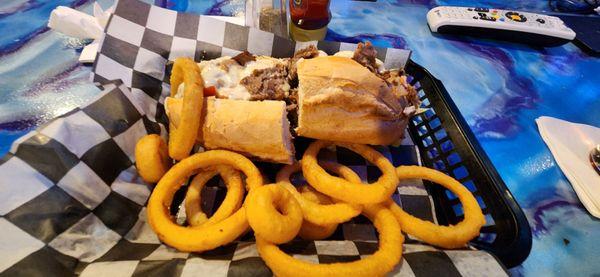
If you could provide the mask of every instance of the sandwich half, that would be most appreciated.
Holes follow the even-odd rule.
[[[329,56],[302,60],[297,63],[298,79],[297,104],[298,108],[298,125],[295,130],[298,136],[335,141],[377,145],[387,145],[392,144],[402,139],[409,117],[413,115],[416,109],[415,105],[418,101],[414,89],[407,84],[404,76],[398,72],[379,72],[375,66],[368,67],[351,58],[339,56]]]
[[[255,101],[209,98],[207,100],[206,116],[202,128],[202,135],[204,146],[208,149],[229,149],[259,160],[278,163],[290,164],[294,163],[294,150],[289,123],[287,118],[286,103],[282,101],[267,100],[261,101]]]
[[[206,149],[225,149],[233,151],[258,160],[277,163],[290,164],[294,163],[294,146],[292,140],[285,102],[272,100],[256,101],[221,99],[208,96],[205,100],[202,118],[202,126],[199,131],[198,140]],[[168,97],[166,101],[165,109],[170,122],[179,122],[182,104],[181,99]],[[177,127],[171,124],[171,128]]]

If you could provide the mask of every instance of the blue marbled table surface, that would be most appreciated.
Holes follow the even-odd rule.
[[[429,31],[425,17],[427,11],[436,5],[479,6],[545,12],[549,10],[546,0],[510,1],[493,0],[475,1],[380,0],[376,2],[361,2],[334,0],[331,5],[333,17],[327,39],[352,42],[367,39],[380,46],[413,49],[412,59],[424,66],[442,81],[505,182],[525,212],[532,228],[534,240],[531,254],[521,267],[512,270],[512,274],[538,276],[561,275],[587,275],[600,274],[600,221],[591,217],[580,203],[571,186],[562,173],[539,135],[534,120],[540,116],[551,116],[574,122],[600,126],[600,58],[589,57],[571,44],[550,48],[537,48],[502,42],[481,40],[463,37],[434,35]],[[45,27],[50,11],[59,5],[70,6],[91,13],[93,0],[1,0],[0,5],[0,155],[6,153],[13,141],[31,129],[87,101],[99,91],[88,80],[91,67],[78,64],[77,59],[85,42],[61,35]],[[237,15],[243,12],[243,0],[156,0],[156,4],[177,10],[202,14]],[[112,4],[112,0],[100,0],[100,4],[106,8]]]

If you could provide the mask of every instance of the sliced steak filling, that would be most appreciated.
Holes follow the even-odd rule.
[[[372,72],[378,75],[378,67],[376,62],[377,52],[371,43],[368,40],[365,44],[359,43],[356,49],[352,58],[354,60],[367,68]]]
[[[309,45],[309,46],[300,50],[295,53],[293,57],[289,60],[288,66],[289,70],[289,74],[288,76],[289,80],[295,80],[297,84],[297,68],[296,63],[301,59],[307,59],[314,58],[319,56],[319,52],[317,48],[313,45]]]
[[[283,64],[279,64],[274,67],[256,70],[250,75],[242,79],[240,82],[249,92],[251,96],[250,100],[283,100],[287,97],[290,86],[287,81],[287,69]]]

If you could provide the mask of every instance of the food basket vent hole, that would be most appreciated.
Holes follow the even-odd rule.
[[[460,203],[452,206],[454,213],[457,217],[463,216],[464,212],[462,205]]]
[[[497,234],[495,233],[481,233],[478,240],[480,242],[492,243],[496,238]]]
[[[429,124],[430,129],[435,129],[441,126],[441,124],[440,119],[436,117],[436,118],[430,121]]]
[[[412,119],[415,124],[416,125],[417,125],[423,122],[423,120],[421,116],[414,116],[413,119]]]
[[[452,200],[457,199],[457,196],[452,192],[448,190],[446,190],[445,193],[448,199],[448,200]]]
[[[461,180],[467,177],[469,174],[467,170],[464,166],[461,166],[453,170],[453,174],[456,180]]]
[[[422,136],[427,134],[428,132],[429,134],[429,131],[426,125],[423,125],[418,128],[419,134],[420,135]]]
[[[429,147],[429,146],[433,145],[433,141],[431,137],[432,136],[427,136],[423,138],[423,142],[425,147]]]
[[[438,160],[434,161],[434,167],[436,170],[445,171],[446,167],[443,161],[441,160]]]
[[[475,192],[477,190],[472,180],[468,180],[468,181],[463,182],[463,185],[468,188],[471,192]]]
[[[439,130],[435,132],[435,136],[438,141],[439,141],[447,137],[447,134],[445,130],[443,129],[439,129]]]
[[[454,165],[461,162],[461,159],[459,155],[455,152],[454,152],[449,155],[448,154],[447,160],[450,165]]]
[[[484,210],[486,207],[486,205],[482,197],[478,195],[475,196],[478,203],[481,209]]]
[[[443,152],[448,152],[454,149],[455,148],[451,141],[449,140],[445,140],[445,141],[441,143],[441,148]]]
[[[434,113],[433,109],[429,109],[424,112],[425,116],[428,120],[432,118],[434,115],[435,117],[435,111]]]
[[[485,215],[486,224],[484,226],[488,227],[489,226],[494,226],[495,224],[495,222],[491,214],[488,213],[486,214]]]
[[[438,155],[438,150],[436,148],[432,148],[434,149],[431,149],[427,152],[429,159],[433,159],[432,160],[436,158],[439,154]]]

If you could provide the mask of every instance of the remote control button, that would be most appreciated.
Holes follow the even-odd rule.
[[[473,11],[473,9],[471,8],[466,9],[469,11]]]
[[[499,19],[499,21],[504,22],[505,21],[504,17],[503,17]]]
[[[478,17],[477,16],[473,16],[473,19],[478,19]]]
[[[507,12],[505,15],[505,16],[513,21],[520,22],[526,22],[527,20],[527,18],[523,15],[522,15],[517,12]]]
[[[489,12],[489,9],[487,8],[475,8],[474,10],[477,12]]]
[[[545,22],[546,21],[540,18],[539,17],[536,21],[541,24],[544,24]]]
[[[497,19],[497,17],[491,17],[486,14],[486,13],[481,12],[477,13],[479,14],[479,19],[489,21],[496,21]]]

